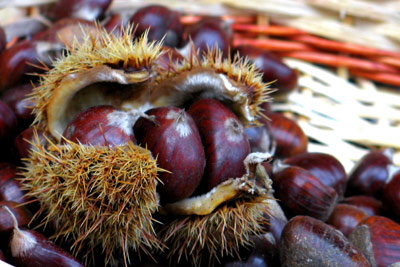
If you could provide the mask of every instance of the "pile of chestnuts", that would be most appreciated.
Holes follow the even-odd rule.
[[[289,93],[297,87],[298,73],[271,53],[250,47],[231,48],[232,34],[228,23],[218,18],[203,18],[192,26],[181,24],[181,13],[159,5],[146,6],[126,15],[107,13],[111,0],[61,0],[40,8],[51,24],[47,29],[32,33],[9,45],[5,32],[0,26],[0,140],[3,150],[0,156],[0,261],[15,266],[170,266],[205,265],[226,266],[395,266],[400,261],[400,171],[392,163],[392,149],[373,149],[360,160],[348,174],[338,159],[328,154],[308,152],[308,138],[294,120],[270,109],[270,95]]]

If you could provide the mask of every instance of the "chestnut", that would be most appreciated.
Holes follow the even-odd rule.
[[[104,27],[108,32],[112,33],[111,32],[115,35],[120,36],[122,36],[122,30],[124,26],[123,19],[121,15],[119,14],[112,14],[112,15],[108,17],[106,23],[105,22]]]
[[[293,156],[307,151],[308,140],[302,129],[300,128],[294,120],[290,119],[279,113],[274,112],[269,114],[268,116],[271,122],[271,131],[273,138],[276,142],[276,149],[275,156],[279,158],[284,158]]]
[[[33,102],[27,98],[30,96],[28,95],[32,93],[33,86],[29,83],[30,84],[26,84],[11,88],[4,92],[1,98],[1,100],[5,102],[14,112],[17,118],[20,129],[24,129],[30,125],[33,121],[34,117],[32,113],[33,107]]]
[[[32,218],[32,216],[30,212],[24,207],[19,205],[18,203],[10,201],[0,201],[0,237],[7,239],[9,235],[12,231],[14,226],[14,222],[12,217],[10,214],[4,207],[8,207],[9,209],[17,219],[19,228],[20,227],[27,226],[30,222]]]
[[[296,216],[289,221],[283,230],[280,247],[280,254],[281,266],[303,266],[301,267],[310,266],[316,267],[325,266],[344,266],[348,267],[352,266],[357,267],[366,266],[370,266],[367,260],[358,248],[351,244],[341,232],[319,220],[308,216]]]
[[[387,183],[383,186],[383,199],[382,197],[383,204],[386,210],[395,216],[396,219],[400,219],[400,205],[399,207],[400,199],[400,171],[396,171],[396,172],[392,174],[389,178]]]
[[[245,46],[237,48],[241,56],[249,58],[262,73],[263,75],[263,81],[267,83],[274,82],[270,85],[278,90],[274,93],[288,93],[292,91],[297,87],[298,83],[298,73],[287,65],[276,55],[270,52],[260,49],[252,47],[243,47]]]
[[[200,133],[204,147],[206,156],[206,165],[203,178],[201,184],[201,189],[208,191],[227,179],[232,178],[240,177],[246,172],[244,162],[245,157],[250,153],[250,146],[245,133],[244,127],[236,115],[226,106],[217,100],[213,99],[201,99],[191,105],[187,112],[192,116]]]
[[[161,107],[152,109],[146,112],[148,118],[140,118],[136,123],[134,127],[134,131],[140,143],[148,148],[157,159],[157,163],[161,168],[169,172],[160,172],[160,178],[162,182],[157,191],[160,193],[162,200],[169,202],[174,202],[191,196],[199,184],[203,176],[206,159],[199,132],[193,120],[189,114],[182,109],[171,107]]]
[[[65,138],[74,142],[79,142],[83,144],[87,144],[103,146],[106,145],[112,146],[124,144],[130,141],[136,144],[136,141],[133,130],[134,120],[133,115],[122,111],[108,105],[102,105],[100,106],[95,106],[83,111],[76,115],[74,119],[68,124],[64,131],[63,135]]]
[[[135,36],[138,37],[142,35],[150,27],[148,38],[151,40],[160,40],[164,38],[164,45],[172,47],[176,47],[180,45],[182,41],[183,29],[183,25],[181,24],[179,12],[170,9],[164,6],[158,5],[149,5],[139,9],[134,13],[130,19],[130,23],[138,26],[135,32]]]
[[[310,172],[302,168],[294,166],[283,167],[273,171],[274,188],[276,191],[276,197],[281,201],[283,206],[289,214],[287,215],[306,215],[314,217],[323,221],[327,220],[336,204],[337,198],[337,193],[333,188],[326,186],[322,183]]]
[[[275,149],[275,142],[272,136],[272,135],[269,122],[266,120],[264,120],[262,126],[250,127],[245,128],[245,132],[249,142],[250,146],[251,152],[267,152],[273,154]]]
[[[45,13],[53,20],[58,20],[63,18],[70,17],[80,18],[91,21],[100,18],[105,12],[110,5],[113,0],[59,0]]]
[[[339,230],[347,237],[361,221],[368,217],[366,213],[354,206],[346,204],[337,204],[326,223],[330,224]]]
[[[14,142],[14,146],[18,154],[20,159],[27,158],[29,155],[30,151],[32,147],[31,143],[37,135],[43,146],[46,142],[46,140],[43,134],[44,133],[42,130],[34,128],[35,127],[29,127],[24,130],[15,137]]]
[[[337,192],[339,197],[342,197],[344,195],[347,183],[347,175],[343,166],[336,158],[328,154],[324,153],[309,152],[305,152],[291,157],[284,160],[283,163],[294,166],[298,166],[305,169],[309,171],[325,185],[334,188]]]
[[[378,200],[373,197],[361,195],[357,196],[353,196],[345,198],[342,202],[343,203],[352,205],[363,211],[369,216],[379,215],[381,213],[382,207],[382,201]]]
[[[53,243],[40,233],[30,230],[26,230],[20,229],[18,220],[7,206],[3,206],[11,216],[13,221],[13,231],[9,243],[9,249],[13,262],[18,266],[63,266],[67,267],[84,266],[68,253]]]
[[[367,227],[367,232],[362,235],[362,237],[367,237],[371,241],[372,245],[372,249],[377,266],[380,267],[388,266],[392,264],[400,261],[400,224],[399,224],[388,218],[380,216],[371,216],[361,221],[354,231],[355,231],[362,227]]]
[[[3,91],[8,88],[24,83],[28,82],[34,77],[26,75],[29,73],[44,71],[32,65],[36,65],[40,66],[43,63],[49,66],[51,65],[51,60],[61,53],[62,48],[59,44],[30,40],[24,40],[4,50],[0,57],[0,91]]]
[[[190,39],[194,45],[196,49],[198,49],[205,52],[209,49],[217,48],[221,51],[223,56],[227,57],[231,46],[232,38],[232,32],[227,22],[221,19],[217,18],[203,18],[197,23],[192,26],[189,30],[187,34]],[[182,54],[187,54],[183,51],[188,51],[191,44],[187,44],[187,46],[182,49]]]
[[[12,136],[15,132],[17,128],[17,118],[14,111],[7,105],[4,101],[0,100],[0,140],[4,140],[7,139]]]
[[[374,196],[378,198],[382,195],[382,189],[385,183],[388,178],[388,168],[392,163],[393,150],[387,149],[383,151],[376,150],[371,151],[361,158],[357,165],[353,169],[349,175],[347,195],[363,195]]]

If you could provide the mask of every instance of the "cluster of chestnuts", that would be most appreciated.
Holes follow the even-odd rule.
[[[392,150],[373,150],[362,158],[350,173],[346,173],[340,161],[328,154],[307,152],[308,139],[296,121],[270,109],[269,94],[285,94],[297,88],[297,73],[272,54],[249,47],[231,48],[232,34],[226,21],[216,18],[204,18],[192,26],[182,25],[180,13],[158,5],[144,7],[126,17],[119,14],[108,15],[106,11],[112,0],[61,0],[40,9],[52,23],[47,29],[32,34],[7,47],[7,36],[0,27],[0,141],[3,148],[0,165],[0,261],[19,266],[81,266],[85,265],[142,266],[194,265],[253,266],[393,266],[400,261],[400,172],[392,165]]]

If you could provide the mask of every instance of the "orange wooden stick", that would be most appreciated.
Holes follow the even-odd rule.
[[[304,34],[304,32],[300,30],[294,28],[281,26],[271,25],[264,25],[244,24],[232,24],[231,28],[235,31],[244,32],[249,33],[264,34],[279,36],[296,35],[300,34]]]
[[[378,57],[376,58],[371,58],[374,60],[378,62],[382,63],[396,67],[400,69],[400,58],[390,57]]]
[[[245,24],[250,24],[255,23],[255,17],[253,16],[242,16],[230,15],[220,16],[221,19],[226,21],[230,21],[234,23]],[[191,25],[196,23],[201,20],[204,16],[196,15],[186,15],[181,17],[181,23],[184,25]]]
[[[7,43],[6,47],[7,49],[9,48],[18,42],[19,38],[18,37],[14,37]]]
[[[329,40],[307,34],[291,36],[289,38],[292,40],[305,43],[316,47],[322,49],[353,54],[357,55],[370,56],[390,56],[400,58],[400,53],[371,48],[355,44],[341,42]]]
[[[379,72],[377,73],[367,72],[356,70],[351,69],[350,72],[354,75],[362,77],[367,79],[386,84],[396,86],[400,86],[400,74],[384,73]]]
[[[235,34],[233,39],[232,46],[234,47],[247,46],[259,48],[264,49],[270,51],[280,52],[299,51],[314,51],[316,50],[307,45],[302,43],[290,41],[271,39],[258,39],[244,38],[241,36]]]
[[[281,53],[281,56],[295,58],[315,63],[336,67],[346,67],[360,70],[364,71],[375,72],[400,73],[398,69],[381,63],[375,62],[368,60],[355,58],[344,56],[334,55],[326,53],[319,52],[305,51],[295,51],[291,52],[287,52]]]

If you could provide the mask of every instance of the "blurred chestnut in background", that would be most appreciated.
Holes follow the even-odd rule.
[[[296,216],[289,221],[283,230],[281,239],[280,252],[281,266],[284,267],[288,266],[293,267],[299,266],[306,267],[337,266],[356,267],[369,267],[370,265],[359,249],[352,245],[341,232],[317,219],[307,216]]]
[[[398,170],[398,171],[394,173],[389,177],[388,182],[384,185],[383,190],[383,199],[382,197],[384,207],[388,213],[395,215],[396,220],[400,221],[400,170]]]
[[[360,196],[354,196],[348,197],[343,200],[342,199],[342,203],[352,205],[363,211],[369,216],[379,215],[382,209],[382,201],[376,199],[372,197],[368,196],[358,195]]]
[[[47,16],[54,21],[64,18],[69,17],[79,18],[92,21],[97,19],[101,17],[105,12],[111,4],[112,0],[57,0],[56,3],[47,10],[46,11]]]
[[[306,215],[314,217],[323,221],[327,220],[336,204],[337,198],[337,193],[333,188],[326,186],[322,183],[310,172],[302,168],[294,166],[283,166],[273,170],[273,174],[272,176],[276,193],[276,197],[280,200],[285,211],[288,211],[287,215]]]
[[[342,232],[347,237],[361,221],[368,217],[366,213],[354,206],[346,204],[337,204],[326,223],[330,224]]]
[[[376,151],[371,151],[361,158],[358,163],[354,168],[349,175],[348,186],[348,190],[346,191],[346,195],[365,195],[374,196],[378,198],[382,195],[382,189],[385,182],[388,178],[388,166],[392,164],[393,151],[391,149],[387,149],[383,151],[374,150]]]
[[[400,261],[400,225],[392,220],[388,218],[380,216],[371,216],[362,221],[356,228],[355,231],[360,227],[368,226],[367,233],[364,233],[362,237],[368,236],[372,244],[372,248],[375,260],[378,267],[385,267]]]
[[[61,45],[48,42],[24,40],[4,50],[0,57],[0,92],[20,84],[27,83],[31,80],[37,79],[38,78],[27,74],[32,73],[39,73],[44,71],[31,65],[33,64],[41,67],[41,62],[51,67],[51,60],[60,54],[62,50],[62,46]]]
[[[4,51],[6,47],[7,41],[6,35],[4,30],[3,27],[0,26],[0,54]]]
[[[181,24],[180,17],[181,17],[179,12],[172,10],[164,6],[158,5],[150,5],[139,9],[134,13],[130,19],[130,23],[134,24],[138,28],[135,32],[135,36],[139,37],[150,27],[148,38],[151,40],[161,40],[164,36],[164,45],[171,47],[179,47],[182,41],[183,29],[183,25]]]
[[[248,57],[255,65],[263,75],[263,82],[268,83],[273,82],[270,87],[278,89],[273,93],[288,93],[292,91],[297,87],[298,83],[298,73],[287,65],[276,55],[270,52],[256,48],[248,46],[244,47],[245,46],[237,48],[239,52],[242,57]]]
[[[328,154],[324,153],[309,152],[305,152],[291,157],[284,160],[283,163],[294,166],[298,166],[305,169],[309,171],[325,185],[334,188],[337,192],[339,197],[342,197],[344,195],[347,183],[347,175],[343,166],[336,158]]]
[[[29,127],[24,130],[17,135],[14,140],[14,146],[20,158],[26,158],[29,156],[29,152],[32,147],[31,143],[36,137],[36,133],[43,146],[45,144],[46,140],[43,135],[43,131],[35,129],[34,127]]]
[[[14,112],[6,103],[1,100],[0,101],[0,140],[4,140],[10,137],[15,133],[17,126],[17,118]]]
[[[273,137],[276,142],[276,149],[275,156],[279,158],[284,158],[293,156],[301,153],[306,152],[308,143],[307,137],[303,131],[294,120],[290,119],[279,113],[274,112],[269,114],[268,117],[270,118],[271,132]]]
[[[202,18],[201,20],[188,29],[186,34],[190,40],[192,40],[196,50],[199,49],[200,55],[204,52],[206,52],[210,49],[217,48],[222,51],[224,57],[228,57],[230,49],[232,40],[232,32],[230,27],[226,22],[221,19],[217,18]],[[181,50],[187,51],[190,46],[190,42]],[[189,54],[186,52],[181,52],[185,55]]]

